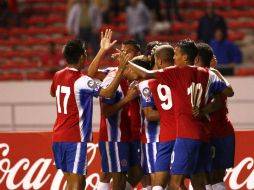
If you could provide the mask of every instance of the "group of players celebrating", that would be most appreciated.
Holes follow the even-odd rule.
[[[121,49],[116,49],[116,53],[111,55],[112,59],[119,63],[118,67],[111,67],[99,70],[100,64],[109,52],[117,42],[112,40],[112,31],[108,29],[101,33],[100,49],[88,68],[87,75],[83,75],[82,71],[86,57],[86,50],[83,42],[79,40],[70,40],[63,48],[63,54],[69,66],[55,73],[51,87],[51,96],[56,97],[57,118],[53,130],[53,150],[56,167],[64,172],[67,181],[66,190],[85,190],[85,178],[87,167],[87,143],[92,140],[92,123],[93,97],[100,97],[101,115],[99,137],[99,148],[101,156],[101,166],[100,181],[97,188],[99,190],[125,190],[133,189],[141,181],[143,189],[164,190],[187,190],[184,180],[189,177],[194,190],[226,190],[223,180],[226,168],[233,167],[234,159],[235,140],[233,127],[227,116],[227,97],[232,97],[234,93],[232,88],[226,79],[215,69],[216,59],[210,46],[203,43],[196,43],[188,38],[180,41],[173,47],[169,43],[156,41],[147,43],[145,54],[141,54],[139,44],[132,40],[126,41],[121,44]]]

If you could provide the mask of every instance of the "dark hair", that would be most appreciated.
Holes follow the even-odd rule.
[[[82,40],[76,39],[74,40],[72,40],[68,41],[64,47],[63,52],[64,58],[66,59],[67,63],[73,65],[77,64],[81,56],[82,55],[86,56],[86,53],[85,44]]]
[[[210,67],[210,63],[212,59],[214,54],[212,49],[208,44],[204,43],[198,43],[197,46],[198,50],[198,54],[200,57],[202,64],[204,67],[208,67],[208,68]]]
[[[160,44],[160,42],[158,41],[151,41],[153,42],[149,42],[146,46],[144,55],[146,55],[147,56],[152,54],[152,50],[155,46]]]
[[[132,60],[130,61],[133,62],[135,64],[148,70],[152,70],[153,68],[150,62],[148,61],[146,61],[140,58],[136,58],[135,60],[135,58]]]
[[[174,58],[174,48],[170,45],[162,45],[158,47],[155,51],[155,55],[156,57],[160,57],[160,60],[161,58],[164,62],[173,63],[174,61],[173,56]]]
[[[139,43],[134,40],[127,40],[122,43],[125,45],[131,45],[135,48],[137,52],[140,52],[141,50],[140,45],[138,44]]]
[[[194,41],[190,39],[185,39],[180,41],[175,45],[180,48],[183,53],[187,55],[188,63],[189,64],[193,65],[194,63],[194,61],[198,53],[198,50],[196,45]]]

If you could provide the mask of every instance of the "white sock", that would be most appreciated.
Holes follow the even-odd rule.
[[[110,183],[99,182],[97,188],[97,190],[110,190]]]
[[[129,190],[133,189],[132,185],[127,181],[126,182],[125,190]]]
[[[148,185],[148,186],[142,188],[142,190],[152,190],[152,187]]]
[[[212,185],[212,189],[215,190],[226,190],[226,188],[224,182],[222,182]]]
[[[152,190],[163,190],[165,189],[161,186],[153,186]]]
[[[209,184],[205,186],[205,189],[208,190],[213,190],[212,186],[213,185]]]
[[[143,187],[142,190],[152,190],[152,187],[150,186],[146,186],[148,187]]]

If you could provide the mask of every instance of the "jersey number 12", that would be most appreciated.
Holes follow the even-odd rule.
[[[62,113],[62,111],[60,103],[60,93],[61,93],[65,94],[63,102],[64,114],[67,114],[67,105],[70,94],[70,87],[57,85],[56,93],[57,103],[57,107],[58,113]]]

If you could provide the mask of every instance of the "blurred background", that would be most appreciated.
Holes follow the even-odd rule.
[[[190,38],[196,41],[209,43],[213,48],[218,60],[218,68],[232,84],[236,92],[234,97],[229,100],[229,113],[234,125],[237,130],[247,130],[254,129],[254,34],[254,1],[249,0],[131,0],[20,0],[0,0],[0,131],[51,131],[56,116],[54,99],[49,96],[52,75],[59,69],[63,68],[66,64],[61,54],[62,47],[69,39],[80,38],[86,41],[89,56],[85,66],[89,64],[99,48],[100,32],[110,27],[113,31],[113,39],[118,40],[118,46],[125,40],[134,39],[138,41],[143,49],[147,42],[156,40],[169,42],[173,45],[178,41],[185,38]],[[98,129],[100,114],[98,100],[94,99],[94,131]],[[110,53],[115,52],[113,48],[100,67],[116,66],[110,58]]]

